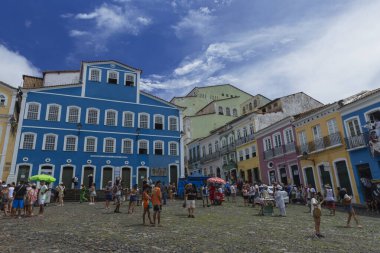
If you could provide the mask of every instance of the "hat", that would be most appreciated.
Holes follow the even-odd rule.
[[[316,190],[313,188],[311,188],[310,191],[312,193],[316,193]]]
[[[331,187],[328,183],[327,185],[326,183],[325,188],[331,189]]]

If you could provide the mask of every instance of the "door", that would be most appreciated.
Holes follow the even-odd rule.
[[[304,169],[306,177],[306,183],[311,185],[314,189],[316,187],[315,182],[313,171],[312,167],[308,167]]]
[[[109,181],[113,181],[113,168],[111,167],[104,167],[102,171],[102,180],[101,187],[102,189],[105,188]]]
[[[284,167],[280,168],[280,179],[283,184],[286,185],[288,184],[286,169],[287,168]]]
[[[217,175],[216,176],[220,178],[221,178],[221,171],[219,167],[217,169]]]
[[[248,172],[248,182],[251,183],[253,182],[253,176],[252,169],[249,169]]]
[[[26,182],[28,180],[30,173],[30,166],[28,165],[23,165],[19,166],[17,178],[17,182],[18,184],[21,180],[22,181]]]
[[[292,165],[291,168],[293,180],[293,184],[297,185],[295,186],[300,186],[301,184],[299,174],[298,166],[296,165]]]
[[[260,177],[259,170],[258,168],[254,168],[253,170],[254,174],[254,181],[256,182],[260,182],[261,181]]]
[[[62,174],[61,181],[67,189],[72,189],[72,179],[74,176],[74,168],[71,166],[66,166],[62,168]]]
[[[170,168],[170,183],[174,183],[177,187],[178,173],[178,169],[177,171],[178,166],[174,165],[171,165]]]
[[[131,176],[131,168],[127,167],[123,167],[125,168],[122,168],[121,173],[122,184],[123,188],[126,188],[131,189],[131,182],[130,184]]]
[[[147,180],[147,168],[139,168],[138,175],[138,185],[141,189],[144,180]]]
[[[272,183],[276,182],[276,174],[274,170],[270,170],[272,171],[269,171],[269,176],[270,184],[274,184]]]
[[[323,165],[319,165],[318,167],[321,179],[321,189],[324,189],[324,187],[327,183],[328,184],[332,187],[333,185],[331,180],[331,176],[329,171],[327,167]]]
[[[84,166],[83,177],[82,181],[85,186],[85,187],[89,187],[90,183],[90,177],[91,179],[93,184],[94,168],[90,166],[86,166],[85,168]],[[92,177],[90,176],[91,174],[92,176]]]
[[[245,182],[246,180],[245,175],[245,171],[242,171],[241,169],[240,174],[241,179]]]
[[[346,161],[339,161],[335,163],[337,172],[337,175],[340,187],[342,188],[346,188],[349,195],[352,195],[352,188],[349,175],[347,166]],[[366,171],[364,174],[368,175],[369,179],[372,179],[372,176],[370,170],[369,171],[369,166],[363,166],[365,167],[360,167],[362,168]],[[359,169],[359,177],[361,177],[360,174],[361,174]],[[366,173],[369,172],[369,174]],[[368,167],[368,170],[365,169],[367,169]]]

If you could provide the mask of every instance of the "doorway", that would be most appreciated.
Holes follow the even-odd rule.
[[[274,170],[270,170],[272,171],[269,171],[269,183],[272,184],[275,182],[276,182],[276,174]]]
[[[20,167],[19,165],[17,179],[16,183],[19,183],[21,181],[25,181],[25,183],[28,179],[30,174],[30,165],[21,165]]]
[[[282,184],[287,185],[288,183],[287,175],[286,170],[286,169],[287,168],[283,167],[279,169],[280,173],[280,180]]]
[[[111,167],[104,167],[102,171],[102,176],[101,189],[105,188],[110,180],[111,181],[113,182],[113,168]]]
[[[83,175],[82,182],[85,186],[89,188],[92,183],[94,183],[94,177],[95,171],[94,167],[90,166],[87,166],[83,168]]]
[[[121,170],[122,187],[124,188],[131,189],[131,168],[127,167],[123,167]]]
[[[74,176],[74,167],[72,166],[65,166],[61,168],[63,169],[62,170],[61,181],[67,189],[72,189],[72,184],[73,186],[72,179]]]
[[[303,170],[305,171],[306,179],[306,184],[311,185],[315,190],[316,184],[315,186],[315,181],[312,167],[307,167]]]
[[[292,165],[291,168],[293,180],[293,184],[297,185],[295,186],[299,186],[301,185],[299,173],[298,166],[296,165]]]
[[[254,181],[257,182],[261,182],[259,171],[259,168],[254,168],[253,171],[254,177]]]
[[[139,187],[141,188],[143,184],[143,181],[146,180],[147,180],[147,168],[143,167],[142,167],[138,169],[138,182],[137,182]]]
[[[318,166],[319,174],[321,178],[321,189],[324,189],[325,185],[328,184],[332,187],[333,187],[332,180],[331,182],[331,177],[328,166],[328,167],[322,164]]]
[[[248,172],[248,182],[251,184],[253,181],[253,176],[252,169],[249,169]]]
[[[170,183],[174,183],[177,187],[178,173],[178,166],[176,165],[170,165]]]
[[[370,167],[368,163],[363,164],[357,165],[358,175],[360,179],[361,184],[362,192],[364,195],[366,200],[371,197],[372,193],[371,186],[372,175]]]

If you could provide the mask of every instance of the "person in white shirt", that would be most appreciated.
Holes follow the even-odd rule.
[[[278,216],[285,217],[286,215],[286,209],[285,202],[283,197],[286,193],[280,185],[278,185],[277,188],[277,190],[275,194],[275,199],[277,206],[278,207],[280,211],[280,215]]]
[[[330,215],[335,215],[335,200],[334,193],[330,185],[328,184],[326,185],[325,186],[325,195],[326,205],[327,207],[330,211]]]
[[[315,189],[312,189],[315,191],[310,191],[311,195],[311,215],[313,216],[315,228],[315,236],[319,238],[323,238],[324,237],[320,232],[321,214],[321,205],[323,201],[321,202],[317,199]]]
[[[39,212],[39,216],[43,216],[44,211],[44,207],[47,195],[47,191],[49,190],[44,181],[41,181],[40,183],[41,185],[38,196],[38,200],[40,208]]]
[[[351,219],[352,217],[355,221],[358,228],[362,228],[362,226],[360,225],[356,215],[354,209],[352,205],[352,197],[347,194],[347,190],[344,188],[342,188],[341,192],[345,192],[344,196],[342,201],[346,211],[348,214],[347,222],[346,227],[351,227],[350,224]]]
[[[236,202],[236,186],[235,184],[231,184],[230,186],[231,196],[232,198],[232,202]]]

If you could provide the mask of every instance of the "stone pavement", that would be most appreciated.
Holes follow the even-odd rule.
[[[237,203],[226,203],[222,206],[215,206],[207,208],[201,207],[201,201],[197,201],[197,206],[195,219],[187,218],[186,210],[182,206],[182,201],[177,200],[164,206],[162,214],[162,227],[142,226],[141,207],[132,215],[127,214],[127,205],[123,204],[120,215],[104,209],[104,203],[98,203],[94,206],[76,203],[68,203],[63,207],[51,206],[46,208],[46,214],[44,218],[38,217],[17,219],[0,217],[0,252],[82,252],[195,252],[348,252],[380,252],[380,218],[359,216],[364,228],[344,228],[346,216],[344,212],[338,212],[335,217],[327,215],[327,210],[323,211],[321,231],[327,238],[319,239],[313,237],[313,221],[311,215],[305,212],[307,207],[298,205],[290,205],[287,209],[287,217],[278,217],[258,216],[258,208],[244,207],[241,200]]]

